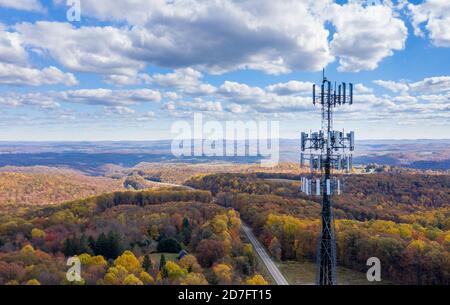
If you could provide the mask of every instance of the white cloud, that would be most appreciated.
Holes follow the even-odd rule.
[[[177,109],[193,111],[214,112],[222,112],[223,110],[221,103],[217,101],[213,102],[214,101],[206,101],[200,98],[197,98],[192,101],[186,102],[188,101],[183,101],[175,103],[175,108]]]
[[[439,94],[423,95],[419,95],[418,98],[426,102],[437,103],[444,103],[448,105],[450,102],[450,92],[446,93],[448,94]]]
[[[299,112],[312,109],[312,101],[310,97],[297,96],[285,94],[281,95],[274,92],[267,91],[259,87],[253,87],[246,84],[235,82],[225,81],[213,94],[208,93],[202,94],[190,101],[183,100],[171,101],[163,105],[162,109],[167,109],[174,115],[179,116],[186,115],[195,111],[201,111],[214,113],[217,115],[221,113],[242,114],[251,112],[256,114],[269,113],[278,114],[276,113]],[[272,89],[272,91],[282,90],[280,84],[266,87]],[[290,83],[290,85],[296,84],[292,90],[300,90],[303,86],[303,82],[300,87],[295,83]],[[177,95],[178,100],[186,95]],[[308,85],[310,91],[313,85]]]
[[[169,102],[161,106],[161,109],[165,109],[171,111],[177,110],[176,109],[176,105],[174,101],[169,101]]]
[[[312,99],[310,97],[290,96],[268,96],[268,100],[265,102],[252,105],[252,109],[262,113],[284,113],[303,112],[303,114],[306,114],[313,109]]]
[[[227,108],[231,113],[236,114],[241,114],[246,112],[246,111],[243,106],[239,104],[234,104],[234,103],[230,105]]]
[[[372,82],[379,86],[383,87],[391,91],[396,93],[401,92],[406,92],[410,89],[409,88],[408,84],[399,82],[391,81],[379,80],[375,80]]]
[[[189,101],[170,101],[161,107],[162,110],[166,110],[168,114],[172,117],[182,117],[186,118],[188,117],[192,117],[194,113],[200,112],[204,115],[211,117],[220,118],[224,119],[227,114],[225,110],[229,110],[223,108],[222,103],[218,101],[212,101],[206,100],[202,98],[197,97]]]
[[[152,80],[160,86],[165,87],[183,88],[195,86],[199,83],[199,79],[203,77],[202,73],[191,68],[186,68],[182,69],[176,69],[173,73],[161,74],[157,74],[153,75]]]
[[[143,114],[138,114],[140,115],[135,116],[136,121],[141,122],[145,121],[149,121],[154,120],[155,116],[155,113],[150,111]]]
[[[251,87],[246,84],[238,83],[237,82],[225,81],[219,88],[216,93],[224,97],[239,101],[257,101],[262,99],[266,94],[264,90],[258,87]]]
[[[48,95],[41,93],[7,93],[0,96],[0,104],[10,106],[16,107],[21,106],[34,106],[46,109],[52,109],[60,107],[60,105],[55,99]]]
[[[154,112],[137,113],[134,109],[124,106],[105,106],[104,109],[104,113],[108,116],[117,119],[125,119],[129,121],[131,120],[134,121],[141,122],[153,120],[155,116]]]
[[[344,5],[333,5],[331,11],[332,16],[331,20],[335,27],[336,31],[330,44],[333,55],[338,56],[340,65],[338,70],[343,71],[352,71],[356,72],[364,70],[374,70],[384,58],[393,55],[393,51],[404,49],[407,36],[407,29],[404,23],[395,13],[393,8],[387,5],[362,6],[356,2],[352,2]]]
[[[450,91],[450,76],[434,76],[436,77],[431,77],[415,82],[405,82],[407,81],[400,82],[379,80],[375,80],[374,83],[378,85],[388,89],[396,93],[406,93],[408,92],[418,94],[427,94],[444,93]]]
[[[45,8],[42,5],[39,0],[0,0],[0,7],[4,7],[9,8],[26,11],[45,12]]]
[[[369,88],[360,83],[358,84],[356,84],[354,88],[354,93],[357,94],[368,94],[373,93],[373,89],[371,88]]]
[[[104,108],[104,112],[108,115],[116,115],[125,116],[132,115],[136,113],[135,110],[125,106],[105,106]]]
[[[396,16],[394,9],[386,5],[364,7],[355,3],[339,5],[330,0],[287,1],[259,0],[256,6],[253,1],[221,0],[208,1],[196,0],[180,0],[176,1],[156,0],[151,1],[139,0],[132,1],[116,0],[113,5],[106,1],[83,0],[83,15],[111,22],[112,26],[82,26],[78,28],[66,23],[44,21],[18,24],[14,27],[21,35],[26,44],[38,52],[48,53],[63,66],[74,71],[100,73],[108,83],[127,85],[149,82],[151,78],[141,79],[138,74],[149,65],[176,69],[175,75],[180,68],[185,75],[190,68],[195,74],[186,76],[202,78],[194,72],[200,71],[214,74],[243,69],[255,69],[271,74],[278,74],[293,71],[317,71],[334,61],[336,55],[340,61],[340,71],[374,70],[383,58],[392,55],[393,51],[403,49],[407,31],[403,21]],[[329,43],[329,32],[324,25],[328,21],[337,29]],[[200,92],[211,91],[215,88],[202,86]],[[167,75],[159,82],[170,82]]]
[[[312,97],[288,95],[284,91],[282,95],[273,92],[267,91],[259,87],[252,87],[245,84],[235,82],[225,81],[219,88],[217,91],[216,96],[220,98],[224,98],[233,104],[240,104],[246,107],[238,109],[234,106],[234,110],[242,111],[244,108],[246,111],[251,109],[252,111],[266,113],[271,112],[275,113],[280,112],[297,112],[312,109]],[[268,86],[267,88],[280,89],[279,83],[275,85],[275,87]]]
[[[48,53],[62,65],[67,68],[79,72],[91,72],[108,75],[123,75],[131,77],[136,76],[137,72],[146,66],[143,62],[133,59],[129,54],[133,48],[132,42],[128,36],[129,31],[108,26],[106,27],[84,27],[76,28],[70,24],[56,22],[40,21],[34,24],[28,23],[17,24],[15,28],[21,35],[21,37],[26,45],[42,50]]]
[[[405,95],[401,95],[403,96],[397,96],[391,99],[395,102],[404,103],[406,103],[413,104],[417,102],[417,97],[413,96]]]
[[[204,83],[200,80],[203,76],[203,74],[196,70],[191,68],[184,68],[180,69],[176,69],[173,73],[161,74],[156,74],[151,77],[151,82],[161,87],[168,88],[172,88],[180,91],[188,95],[194,96],[203,95],[210,95],[217,91],[215,87],[209,84]]]
[[[45,33],[47,37],[39,45],[48,45],[52,41],[56,48],[72,50],[76,47],[80,53],[69,51],[69,55],[81,55],[85,53],[84,47],[98,54],[104,60],[113,55],[117,58],[125,57],[129,60],[137,62],[172,68],[193,67],[200,70],[215,73],[247,68],[260,70],[274,74],[289,72],[293,69],[300,70],[319,70],[333,60],[328,47],[328,35],[321,12],[330,0],[312,1],[300,1],[292,0],[282,1],[260,0],[257,5],[250,1],[216,0],[212,1],[186,0],[171,2],[164,0],[145,1],[139,0],[131,2],[124,0],[116,0],[113,5],[104,1],[84,0],[83,5],[83,13],[102,20],[115,21],[126,21],[132,26],[128,29],[115,30],[104,28],[89,29],[85,28],[78,29],[63,27],[58,23],[48,24],[38,23],[33,31],[30,26],[18,28],[20,30],[35,37],[33,33]],[[74,60],[74,66],[86,66],[81,61],[84,56],[80,56]],[[85,47],[78,45],[74,41],[83,41]],[[101,46],[105,51],[95,49],[95,45]],[[54,40],[61,40],[64,35],[65,44]],[[50,51],[61,59],[57,51]],[[97,63],[92,68],[99,68]]]
[[[78,103],[96,105],[107,105],[123,106],[130,105],[142,102],[161,102],[161,95],[158,91],[147,89],[125,90],[112,90],[99,88],[101,89],[86,89],[66,91],[59,93],[56,97],[66,102]]]
[[[278,94],[281,95],[287,95],[303,93],[311,93],[312,91],[313,83],[309,82],[302,82],[293,80],[285,83],[280,83],[272,85],[267,86],[266,88],[269,92],[273,92]]]
[[[426,0],[422,3],[417,5],[411,4],[407,6],[411,15],[415,34],[419,36],[424,36],[424,33],[421,27],[424,23],[426,29],[429,34],[429,37],[434,45],[440,47],[450,47],[450,2],[447,0]]]
[[[23,45],[23,40],[20,34],[7,31],[7,29],[4,25],[0,24],[0,84],[3,85],[26,86],[33,86],[48,85],[63,84],[69,86],[77,85],[78,82],[72,73],[65,73],[55,67],[48,67],[40,69],[29,67],[28,60],[28,54]]]
[[[196,86],[184,89],[184,92],[192,96],[211,95],[215,93],[217,89],[217,88],[209,84],[201,83]]]
[[[144,121],[152,119],[155,115],[140,114],[129,106],[144,103],[157,103],[164,98],[168,100],[160,106],[160,110],[172,116],[185,117],[199,111],[218,118],[235,118],[240,115],[251,116],[255,118],[269,116],[273,118],[295,119],[311,117],[314,110],[310,96],[296,95],[281,95],[267,90],[268,86],[264,89],[241,83],[226,81],[217,90],[213,95],[202,95],[192,98],[182,93],[170,91],[162,95],[157,91],[148,89],[132,90],[88,89],[54,92],[32,93],[14,93],[4,94],[0,99],[0,104],[14,106],[22,106],[27,105],[45,108],[61,108],[66,103],[73,103],[105,106],[103,113],[117,119],[130,119],[136,121]],[[406,86],[401,94],[392,96],[388,95],[378,96],[373,93],[371,89],[359,83],[355,87],[354,105],[341,107],[336,113],[336,118],[339,122],[343,114],[355,121],[380,121],[393,120],[417,122],[425,120],[432,120],[438,117],[442,120],[450,120],[450,89],[444,84],[445,77],[433,77],[412,83],[400,83]],[[426,95],[421,91],[435,92]]]
[[[440,76],[436,77],[432,77],[426,78],[420,81],[413,83],[410,84],[410,89],[415,92],[419,92],[425,94],[438,93],[449,92],[450,90],[450,76]]]
[[[103,79],[104,82],[115,85],[122,86],[132,85],[147,84],[151,84],[152,81],[150,75],[149,75],[145,73],[135,73],[137,74],[121,75],[116,75],[112,74],[110,75],[106,75]]]
[[[178,93],[174,92],[166,92],[164,93],[164,97],[165,97],[170,100],[173,101],[180,99],[181,99],[181,97]]]
[[[78,82],[73,74],[69,73],[65,73],[54,67],[48,67],[41,70],[31,68],[16,66],[18,65],[0,63],[0,84],[3,85],[28,86],[53,85],[58,84],[63,84],[69,86],[73,86],[78,84]]]
[[[161,99],[161,95],[158,91],[147,89],[125,90],[113,90],[100,88],[98,89],[86,89],[62,91],[54,92],[56,91],[31,93],[8,93],[2,96],[0,100],[0,104],[15,106],[33,105],[45,108],[50,108],[59,107],[62,102],[92,105],[99,105],[111,107],[121,106],[125,107],[131,105],[143,103],[158,103]],[[111,109],[115,108],[107,108]]]
[[[20,34],[6,31],[5,26],[0,23],[0,62],[18,64],[26,64],[28,57],[26,50],[23,48],[21,39]]]

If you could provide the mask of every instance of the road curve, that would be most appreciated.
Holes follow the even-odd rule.
[[[258,240],[249,227],[242,222],[242,228],[245,233],[249,239],[256,251],[267,268],[269,272],[274,279],[277,285],[289,285],[289,284],[278,268],[270,257],[262,244]]]

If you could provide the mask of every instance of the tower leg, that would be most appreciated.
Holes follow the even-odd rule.
[[[318,251],[317,256],[317,264],[318,266],[317,285],[334,285],[337,283],[336,278],[336,244],[334,230],[334,221],[332,211],[332,202],[331,197],[333,192],[331,184],[329,188],[327,184],[331,182],[331,150],[327,148],[327,156],[324,165],[324,186],[327,185],[326,189],[324,188],[322,203],[321,224],[322,225]],[[328,107],[328,113],[330,113],[330,107]],[[330,115],[328,115],[329,121],[330,119]],[[329,129],[327,134],[330,134]]]
[[[321,223],[322,225],[317,257],[318,274],[317,275],[317,285],[337,285],[336,276],[336,245],[334,232],[333,219],[332,215],[331,206],[330,196],[324,194],[324,201],[322,207],[322,219]]]

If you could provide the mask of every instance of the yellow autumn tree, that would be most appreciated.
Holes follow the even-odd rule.
[[[83,266],[87,267],[94,266],[107,266],[108,263],[107,262],[104,257],[100,255],[96,256],[91,256],[91,255],[87,253],[82,253],[84,254],[78,255],[78,257],[82,265]]]
[[[30,286],[35,285],[41,285],[40,282],[36,279],[31,279],[27,281],[26,285],[32,285]]]
[[[108,285],[120,285],[124,282],[125,278],[129,275],[128,270],[124,267],[120,265],[117,266],[111,267],[110,267],[105,275],[103,280],[102,283]]]
[[[130,274],[126,276],[123,282],[124,285],[144,285],[144,283],[138,278],[133,274]]]
[[[184,268],[184,269],[188,270],[189,274],[191,272],[202,273],[202,269],[200,265],[197,260],[197,258],[193,255],[187,255],[183,257],[179,262],[180,267]]]
[[[158,226],[154,225],[152,225],[149,231],[149,233],[150,237],[154,240],[157,240],[159,236],[159,231]]]
[[[217,215],[211,220],[210,224],[212,231],[216,234],[220,234],[227,230],[227,225],[228,219],[226,215],[224,214],[219,214],[221,215]]]
[[[227,215],[229,219],[229,224],[230,228],[238,228],[241,226],[241,222],[240,218],[238,214],[235,210],[229,210],[227,213]]]
[[[254,276],[247,279],[244,283],[244,284],[249,285],[268,285],[268,283],[264,278],[263,276],[259,274],[255,274]]]
[[[450,233],[446,233],[444,237],[444,241],[447,247],[450,247]],[[447,232],[449,232],[448,230]]]
[[[168,261],[165,266],[164,268],[167,274],[167,277],[172,281],[176,281],[180,280],[185,277],[188,273],[188,272],[186,269],[182,268],[176,263],[172,261]]]
[[[35,251],[35,250],[32,245],[28,244],[29,245],[25,245],[21,250],[22,253],[26,253],[27,254],[36,252]]]
[[[33,228],[31,232],[32,238],[45,238],[46,235],[44,231],[37,228]]]
[[[410,250],[417,251],[419,253],[423,253],[424,250],[426,245],[424,241],[420,240],[413,240],[412,243],[411,241],[407,247]]]
[[[153,285],[155,282],[152,276],[148,273],[144,271],[141,271],[139,275],[139,279],[142,281],[144,285]]]
[[[207,285],[208,283],[208,282],[203,274],[199,273],[192,272],[187,275],[181,280],[180,284],[185,285]]]
[[[223,264],[218,264],[213,267],[213,271],[215,275],[219,281],[220,284],[231,284],[233,276],[232,268],[229,265],[225,264],[221,263]]]
[[[142,269],[141,264],[134,254],[130,251],[127,250],[114,261],[114,266],[122,266],[130,273],[138,274]]]

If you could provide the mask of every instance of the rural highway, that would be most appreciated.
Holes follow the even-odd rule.
[[[267,268],[269,272],[275,281],[277,285],[289,285],[289,284],[278,268],[268,254],[264,247],[257,239],[250,228],[242,222],[242,228],[245,233],[249,239],[256,251]]]
[[[262,244],[258,240],[249,227],[241,221],[241,226],[244,232],[248,238],[266,267],[271,275],[275,281],[277,285],[289,285],[289,284],[269,255]],[[183,185],[180,185],[168,183],[164,183],[160,182],[159,184],[169,186],[184,187],[191,190],[195,190],[194,188]]]
[[[172,187],[177,187],[184,188],[188,190],[196,190],[193,188],[185,185],[169,183],[165,182],[151,181],[153,183],[161,186]]]

